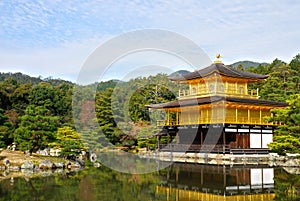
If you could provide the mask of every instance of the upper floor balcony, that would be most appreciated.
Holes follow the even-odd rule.
[[[191,88],[189,89],[184,89],[186,90],[179,89],[179,99],[192,98],[200,97],[215,96],[213,95],[226,96],[236,97],[245,98],[249,98],[258,99],[259,97],[259,91],[258,89],[254,90],[249,90],[245,91],[244,88],[234,89],[227,88],[223,89],[215,89],[211,90],[198,88]]]

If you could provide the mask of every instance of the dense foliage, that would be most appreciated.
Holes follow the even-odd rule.
[[[126,82],[115,80],[97,83],[85,86],[79,86],[64,80],[45,78],[32,78],[19,73],[13,74],[1,74],[0,75],[0,149],[16,142],[19,150],[29,150],[33,152],[40,149],[51,147],[60,147],[65,154],[77,153],[91,145],[100,149],[107,146],[109,142],[121,148],[128,150],[145,147],[155,148],[155,139],[150,137],[159,130],[156,126],[156,119],[161,119],[164,114],[158,112],[154,114],[147,109],[146,105],[166,102],[176,99],[179,86],[171,82],[166,74],[158,74],[154,76],[136,78]],[[254,89],[259,88],[261,99],[280,101],[288,101],[291,105],[284,109],[273,110],[274,117],[268,121],[282,122],[284,125],[278,127],[274,141],[270,146],[272,150],[283,154],[287,152],[300,153],[299,121],[300,65],[300,55],[296,55],[289,64],[277,59],[270,64],[265,64],[254,67],[243,67],[242,63],[234,67],[242,70],[269,75],[265,82],[251,84],[250,88]],[[79,133],[75,131],[73,115],[81,121],[79,126],[89,128],[95,121],[99,126],[91,131],[87,129]],[[91,116],[90,112],[94,107],[96,111],[96,118],[91,121]],[[76,107],[72,107],[72,101],[78,103]],[[109,141],[102,143],[104,137]],[[76,88],[85,90],[72,90]]]
[[[281,109],[273,109],[274,115],[273,117],[268,120],[270,121],[279,122],[283,123],[275,130],[276,134],[273,139],[273,142],[269,144],[269,147],[274,151],[280,154],[293,153],[299,153],[300,151],[300,136],[299,138],[300,130],[300,94],[292,95],[290,100],[288,100],[289,106],[285,108]]]

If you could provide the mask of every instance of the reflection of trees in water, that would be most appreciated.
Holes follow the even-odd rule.
[[[80,172],[78,172],[74,175],[65,174],[46,177],[37,177],[29,179],[21,178],[15,178],[13,184],[11,184],[9,179],[0,181],[0,201],[15,200],[29,201],[38,200],[47,200],[51,201],[62,200],[76,200],[88,201],[108,200],[112,201],[123,200],[139,200],[143,201],[154,200],[160,200],[155,194],[155,187],[159,184],[160,180],[158,178],[156,173],[137,175],[125,174],[114,171],[104,167],[98,169],[90,167]]]
[[[300,200],[300,175],[298,174],[291,174],[287,173],[284,169],[277,169],[275,172],[274,183],[275,181],[275,191],[276,195],[274,200],[279,201],[293,201]]]

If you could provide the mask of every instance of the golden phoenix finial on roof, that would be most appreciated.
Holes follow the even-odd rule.
[[[216,61],[215,59],[214,63],[221,63],[222,65],[222,59],[221,61],[222,56],[219,54],[216,55]]]

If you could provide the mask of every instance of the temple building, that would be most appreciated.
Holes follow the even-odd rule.
[[[259,99],[259,89],[254,90],[250,90],[248,85],[257,82],[264,81],[268,76],[238,70],[223,64],[218,56],[216,61],[207,67],[184,75],[171,78],[170,79],[180,85],[179,95],[177,100],[165,103],[148,105],[149,111],[160,111],[165,114],[163,119],[158,120],[158,124],[162,129],[157,135],[158,143],[161,136],[165,135],[169,136],[172,142],[167,145],[158,145],[159,148],[178,150],[201,151],[213,151],[251,153],[256,152],[268,152],[268,144],[272,141],[274,128],[278,125],[275,123],[266,121],[266,117],[272,116],[270,109],[288,106],[286,102],[277,102]]]

